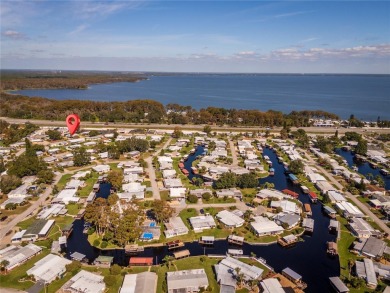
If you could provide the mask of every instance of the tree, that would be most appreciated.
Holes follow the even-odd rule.
[[[4,162],[3,157],[0,157],[0,174],[4,172],[6,170]]]
[[[78,261],[72,261],[71,263],[66,265],[65,267],[67,272],[69,272],[73,275],[75,275],[81,267],[81,263]]]
[[[74,165],[77,166],[82,166],[90,164],[90,154],[85,151],[87,150],[83,147],[79,147],[81,148],[78,148],[73,151],[73,155]]]
[[[0,263],[0,267],[1,271],[5,271],[7,267],[10,263],[8,260],[2,260]]]
[[[355,153],[361,155],[366,155],[367,153],[367,141],[363,139],[360,139],[358,142],[358,143],[355,148]]]
[[[108,288],[113,287],[116,283],[116,277],[112,275],[108,275],[104,277],[104,281],[106,285]]]
[[[194,204],[198,202],[198,200],[197,196],[193,194],[189,194],[188,197],[187,196],[189,202]]]
[[[288,138],[288,134],[287,129],[283,128],[280,132],[281,139],[287,139]]]
[[[172,257],[168,255],[165,255],[165,256],[162,260],[165,265],[166,265],[169,269],[172,263]]]
[[[123,178],[124,178],[123,174],[121,170],[112,170],[108,173],[107,178],[107,180],[112,186],[115,190],[120,190],[122,187]]]
[[[237,186],[241,188],[254,188],[258,186],[259,184],[258,178],[257,177],[255,173],[249,173],[247,174],[243,174],[237,177]]]
[[[22,180],[16,176],[12,175],[4,175],[0,177],[0,188],[4,194],[8,194],[10,191],[15,189],[21,185],[22,185]]]
[[[202,198],[206,201],[209,201],[211,198],[212,194],[208,192],[202,194]]]
[[[375,180],[380,187],[385,187],[385,182],[383,178],[378,174],[375,178]]]
[[[38,181],[38,183],[44,183],[48,184],[52,183],[53,180],[55,175],[54,174],[52,170],[48,169],[46,170],[42,170],[37,173]]]
[[[249,221],[253,213],[251,209],[250,211],[249,209],[245,211],[244,215],[244,219],[247,221]]]
[[[173,132],[172,137],[177,138],[181,138],[179,137],[183,136],[183,133],[180,127],[175,127]]]
[[[211,133],[212,129],[210,125],[205,125],[203,129],[203,133],[204,132],[208,135]]]
[[[303,163],[300,159],[298,159],[290,162],[289,166],[289,170],[293,173],[295,174],[299,174],[303,173],[304,164]]]
[[[48,135],[49,139],[52,140],[59,140],[63,137],[62,136],[61,132],[60,132],[56,130],[49,130],[44,134]]]
[[[360,288],[364,286],[365,284],[364,280],[358,277],[352,277],[351,281],[350,282],[352,286],[352,287],[356,288]]]
[[[216,189],[222,189],[235,187],[236,185],[237,178],[235,174],[230,172],[224,172],[220,177],[214,184]]]
[[[111,266],[110,269],[110,274],[113,275],[118,275],[120,274],[122,269],[119,265],[115,264]]]
[[[153,202],[152,211],[152,212],[157,222],[164,222],[168,220],[173,215],[174,211],[174,209],[164,200],[156,200]]]

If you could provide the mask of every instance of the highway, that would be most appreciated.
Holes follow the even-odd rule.
[[[203,131],[204,125],[193,125],[189,124],[185,125],[177,124],[146,124],[136,123],[138,124],[130,123],[94,123],[81,121],[81,127],[86,128],[99,128],[104,129],[127,128],[134,129],[138,128],[145,129],[168,129],[172,130],[178,127],[184,130],[192,130]],[[13,124],[21,124],[29,122],[42,126],[62,127],[66,127],[65,121],[36,120],[30,119],[19,119],[4,117],[0,117],[1,119]],[[212,126],[212,131],[231,132],[266,131],[265,127],[248,126],[244,127],[220,126]],[[372,132],[383,133],[390,133],[390,128],[338,128],[339,134],[352,131],[359,133],[368,133]],[[323,127],[302,127],[307,133],[335,134],[336,128],[332,127],[327,128]],[[269,130],[272,133],[279,133],[282,128],[280,126]],[[297,130],[299,128],[292,127],[291,131]]]

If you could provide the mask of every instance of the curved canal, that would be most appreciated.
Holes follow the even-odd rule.
[[[303,280],[308,286],[305,292],[319,293],[324,292],[329,292],[329,277],[334,276],[338,276],[340,270],[338,258],[329,258],[326,253],[326,241],[335,241],[335,236],[328,233],[329,218],[323,215],[321,208],[321,204],[311,204],[313,216],[312,217],[315,221],[314,232],[312,236],[303,236],[304,241],[297,243],[294,247],[287,249],[283,248],[276,244],[264,246],[244,244],[242,248],[245,255],[250,255],[252,251],[259,257],[264,258],[270,266],[274,268],[276,272],[279,272],[288,266],[304,277]],[[124,254],[124,249],[120,249],[102,250],[92,247],[87,240],[87,235],[83,233],[84,220],[76,220],[74,223],[74,231],[68,239],[68,247],[67,256],[76,251],[85,254],[90,262],[100,255],[107,255],[114,256],[114,263],[127,266],[130,258]],[[292,185],[285,176],[283,166],[278,163],[275,153],[268,149],[264,149],[264,153],[269,156],[273,164],[275,171],[275,176],[261,179],[259,183],[270,182],[275,183],[275,188],[279,190],[287,188],[299,193],[299,200],[305,203],[310,203],[307,195],[303,194],[298,186]],[[185,248],[189,250],[192,256],[207,254],[226,254],[229,244],[224,240],[218,240],[213,247],[204,247],[195,242],[185,244]],[[165,255],[170,254],[165,246],[157,248],[146,248],[144,252],[138,255],[153,257],[155,262],[161,263]],[[102,184],[99,192],[97,196],[107,197],[109,193],[109,184]],[[198,147],[197,152],[187,160],[186,165],[190,166],[200,151]]]
[[[357,166],[358,170],[357,172],[363,175],[367,178],[369,174],[371,174],[375,177],[378,175],[382,177],[385,183],[385,188],[386,190],[390,190],[390,176],[385,176],[380,173],[380,169],[378,168],[375,169],[371,167],[369,163],[356,160],[354,154],[350,151],[346,151],[342,149],[336,149],[336,153],[342,157],[347,161],[349,167],[352,168],[353,164]]]

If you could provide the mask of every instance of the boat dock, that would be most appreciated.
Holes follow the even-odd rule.
[[[199,244],[206,245],[214,245],[215,237],[213,236],[203,236],[198,240]]]
[[[310,204],[306,204],[308,203],[304,204],[304,210],[307,216],[310,217],[312,216],[312,212]]]
[[[168,250],[173,250],[179,248],[184,247],[184,242],[183,242],[179,240],[174,240],[176,241],[167,242],[166,245],[168,246]]]
[[[294,235],[290,234],[290,235],[285,236],[278,239],[277,243],[283,247],[289,247],[294,245],[298,242],[298,238]]]
[[[304,228],[306,233],[313,233],[314,231],[314,220],[310,218],[304,218],[302,223],[302,227]]]
[[[331,256],[337,256],[338,254],[338,252],[337,243],[333,242],[327,242],[327,254]]]
[[[243,245],[244,241],[244,237],[233,235],[229,235],[227,239],[228,241],[228,243],[236,245],[241,245],[239,246]]]
[[[129,255],[136,254],[140,252],[143,252],[144,251],[144,247],[142,246],[138,246],[138,244],[134,244],[132,245],[126,245],[125,248],[125,254]]]
[[[243,254],[243,250],[239,249],[228,249],[227,254],[231,255],[232,256],[242,256]]]
[[[190,251],[188,249],[184,249],[186,250],[177,251],[173,253],[173,254],[175,258],[176,259],[180,259],[185,257],[189,257],[190,255]]]

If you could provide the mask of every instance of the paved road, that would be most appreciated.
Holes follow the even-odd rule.
[[[162,147],[158,149],[150,156],[145,160],[147,162],[148,166],[147,170],[148,170],[149,177],[151,184],[153,195],[153,200],[157,199],[161,199],[159,190],[158,185],[156,180],[156,176],[154,168],[152,163],[153,157],[158,155],[162,149],[166,149],[170,143],[172,139],[173,138],[169,138]]]
[[[0,230],[0,235],[1,243],[5,240],[5,236],[7,232],[14,228],[19,222],[23,220],[28,216],[38,210],[41,205],[43,205],[46,200],[47,197],[51,194],[52,190],[52,186],[53,186],[58,183],[63,174],[57,174],[55,177],[54,182],[51,186],[47,187],[47,189],[40,195],[39,199],[32,203],[32,205],[26,210],[22,213],[18,215],[9,222],[3,227]]]
[[[204,125],[193,125],[171,124],[170,125],[164,124],[142,124],[120,123],[110,123],[107,125],[104,123],[95,123],[82,121],[81,123],[82,127],[101,128],[128,128],[159,129],[173,129],[176,127],[183,129],[203,131]],[[65,127],[65,121],[34,120],[32,119],[17,119],[5,117],[0,117],[0,119],[4,120],[10,123],[21,124],[28,121],[41,126],[48,126]],[[212,131],[238,132],[253,131],[265,131],[265,127],[242,127],[220,126],[212,126]],[[351,128],[350,129],[344,128],[338,128],[339,134],[351,131],[362,133],[369,132],[386,133],[390,133],[390,128],[385,129],[381,128],[371,128],[367,129]],[[334,134],[336,129],[332,127],[328,128],[322,127],[305,127],[305,131],[309,133],[323,133]],[[274,133],[279,133],[282,128],[277,126],[270,131]],[[297,130],[298,129],[292,126],[291,131]]]
[[[236,150],[234,144],[234,143],[230,138],[229,140],[229,144],[232,156],[233,163],[231,164],[234,166],[238,166],[238,162]]]
[[[356,206],[357,206],[379,226],[383,231],[389,235],[388,237],[390,240],[390,228],[381,220],[373,213],[371,211],[368,206],[361,202],[353,195],[349,192],[345,191],[344,194],[353,201]],[[331,173],[330,173],[325,169],[318,165],[310,155],[306,153],[306,155],[309,159],[309,162],[313,165],[320,171],[327,176],[328,179],[336,186],[341,190],[343,189],[343,186],[335,179]]]

